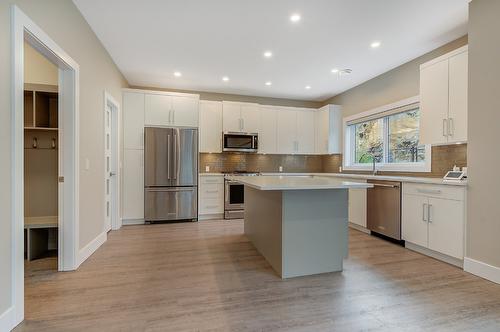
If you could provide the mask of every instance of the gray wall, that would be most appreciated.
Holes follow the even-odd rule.
[[[467,249],[466,256],[500,268],[500,179],[496,173],[496,167],[500,162],[498,136],[500,123],[500,0],[473,0],[469,6],[469,94],[468,117],[468,161],[469,171],[467,235]]]
[[[80,158],[81,162],[80,185],[80,247],[83,247],[102,232],[104,223],[104,162],[103,121],[104,89],[110,92],[116,100],[121,100],[121,87],[127,87],[127,83],[97,38],[72,2],[68,0],[46,0],[42,1],[24,0],[0,0],[0,141],[0,184],[0,315],[10,306],[12,282],[11,277],[11,147],[11,64],[10,4],[15,3],[80,65]],[[84,171],[84,158],[90,159],[90,170]]]
[[[392,103],[407,98],[415,96],[419,94],[419,65],[453,50],[467,44],[467,36],[464,36],[422,56],[415,59],[357,86],[324,102],[324,104],[335,104],[342,105],[343,117],[348,116],[372,109],[376,107]]]

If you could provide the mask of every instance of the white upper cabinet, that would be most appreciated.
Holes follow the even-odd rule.
[[[468,52],[464,52],[450,58],[449,63],[449,111],[450,131],[449,142],[459,142],[467,140],[467,116],[468,94]]]
[[[171,96],[155,94],[145,94],[145,125],[151,125],[166,126],[171,125],[172,119],[172,114],[171,110],[172,106],[172,98]]]
[[[199,136],[200,138],[199,151],[209,153],[218,153],[222,152],[222,102],[210,101],[200,101],[200,117]]]
[[[145,101],[144,94],[140,93],[130,92],[125,91],[123,94],[123,117],[124,139],[124,149],[144,149],[144,105]]]
[[[198,119],[199,95],[180,95],[174,94],[170,95],[157,93],[152,94],[145,93],[145,124],[153,126],[173,126],[194,127],[198,127]]]
[[[278,110],[271,106],[261,106],[260,116],[261,120],[260,122],[259,145],[259,153],[274,154],[278,153],[277,146],[277,132]]]
[[[223,101],[223,132],[238,132],[259,133],[260,119],[260,109],[258,104],[249,103],[229,102]]]
[[[337,154],[342,153],[342,115],[340,106],[336,105],[326,105],[315,112],[315,154]]]
[[[297,115],[295,111],[291,111],[284,109],[279,109],[277,112],[277,145],[278,153],[283,154],[289,154],[296,153],[297,147],[296,137],[296,133]]]
[[[296,142],[297,140],[296,152],[300,154],[313,154],[315,150],[315,113],[313,110],[309,110],[300,110],[296,111],[297,115],[297,122],[296,129],[297,127]]]
[[[426,63],[420,66],[420,143],[425,144],[442,144],[467,141],[467,112],[468,58],[468,47],[465,46]]]

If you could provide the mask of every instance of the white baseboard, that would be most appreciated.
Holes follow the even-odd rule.
[[[16,326],[15,321],[15,311],[13,306],[11,306],[5,311],[1,314],[0,315],[0,331],[10,331]]]
[[[447,263],[458,267],[462,268],[464,265],[463,261],[457,258],[446,255],[427,248],[405,241],[405,248],[418,252],[422,254],[436,259]]]
[[[349,222],[349,227],[350,227],[359,231],[363,232],[367,234],[368,234],[372,233],[366,228],[357,224]]]
[[[212,220],[220,220],[224,219],[224,213],[217,213],[215,214],[209,214],[199,215],[198,218],[199,221]]]
[[[79,266],[93,254],[107,239],[107,232],[102,232],[102,233],[97,236],[97,237],[84,247],[85,248],[80,249],[78,256],[78,263],[77,267]]]
[[[145,224],[145,223],[144,219],[122,219],[122,226],[135,225],[140,225]]]
[[[465,257],[464,262],[464,270],[475,275],[493,282],[500,284],[500,268],[471,258]]]

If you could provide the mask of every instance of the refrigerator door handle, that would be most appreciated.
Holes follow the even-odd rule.
[[[167,135],[167,179],[170,180],[171,178],[170,172],[171,166],[170,155],[169,151],[170,147],[170,135]]]
[[[178,163],[177,165],[179,158],[178,158],[177,139],[177,135],[175,132],[173,135],[173,150],[172,148],[173,156],[173,179],[175,180],[177,179]]]

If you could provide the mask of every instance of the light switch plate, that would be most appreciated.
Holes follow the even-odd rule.
[[[87,158],[85,158],[85,169],[87,172],[90,168],[90,160]]]
[[[279,166],[279,172],[283,172],[283,167],[281,166]]]
[[[205,166],[205,172],[207,172],[207,174],[210,170],[210,166],[206,165],[208,166]]]

